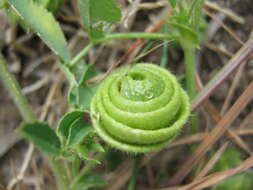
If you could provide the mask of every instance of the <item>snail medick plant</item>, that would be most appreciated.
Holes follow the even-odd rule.
[[[91,42],[73,57],[67,46],[67,41],[59,24],[52,13],[57,10],[64,0],[0,0],[0,6],[10,9],[25,26],[35,32],[59,58],[57,63],[69,83],[69,102],[71,106],[71,111],[63,116],[59,123],[56,131],[49,124],[38,122],[16,82],[6,67],[4,59],[0,55],[0,66],[5,69],[0,70],[1,78],[15,101],[26,122],[21,125],[19,132],[44,152],[48,154],[48,160],[55,174],[59,188],[74,190],[87,189],[94,186],[105,184],[105,180],[99,176],[89,173],[93,168],[105,158],[104,148],[95,140],[96,133],[105,141],[113,147],[127,152],[142,153],[160,150],[171,142],[179,133],[189,116],[190,108],[188,95],[192,98],[195,94],[194,88],[195,50],[199,46],[198,33],[198,26],[203,0],[181,1],[170,0],[174,15],[166,21],[166,27],[173,26],[173,28],[159,33],[140,32],[122,33],[114,33],[111,25],[122,20],[121,10],[115,0],[77,0],[80,13],[80,19]],[[86,64],[83,58],[95,46],[110,40],[135,39],[179,41],[185,52],[186,71],[187,96],[177,81],[175,76],[166,70],[155,65],[146,63],[123,67],[115,71],[103,81],[98,88],[86,85],[85,81],[97,75],[97,70],[91,65]],[[129,184],[129,190],[134,188],[138,171],[138,164],[140,160],[137,155],[135,159],[132,179]],[[89,108],[94,128],[82,117]],[[88,162],[83,168],[82,160]]]
[[[189,101],[188,97],[177,81],[174,75],[164,69],[152,64],[141,63],[133,66],[124,67],[115,71],[103,81],[92,100],[91,107],[91,115],[93,125],[99,136],[105,141],[112,146],[123,151],[137,153],[156,151],[163,148],[175,138],[180,131],[182,127],[186,122],[190,111]]]

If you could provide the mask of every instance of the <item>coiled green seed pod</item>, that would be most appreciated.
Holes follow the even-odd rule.
[[[91,107],[91,116],[93,125],[99,136],[105,141],[112,146],[123,151],[138,153],[155,151],[164,147],[176,137],[182,127],[186,123],[190,110],[189,101],[188,97],[174,76],[166,70],[155,65],[142,63],[129,67],[124,67],[115,71],[102,82],[92,100]]]

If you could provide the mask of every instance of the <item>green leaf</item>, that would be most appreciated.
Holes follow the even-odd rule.
[[[4,8],[5,6],[5,0],[0,0],[0,8]]]
[[[7,9],[6,7],[6,12],[8,20],[9,23],[14,25],[18,23],[20,21],[20,17],[19,16],[12,8],[8,7]]]
[[[82,22],[86,28],[90,27],[91,25],[92,24],[99,21],[104,21],[109,23],[113,23],[117,22],[121,20],[121,11],[117,5],[116,6],[115,0],[78,0],[80,11]]]
[[[90,29],[91,24],[90,11],[90,0],[78,0],[78,6],[80,10],[80,14],[82,23],[88,32]]]
[[[67,48],[67,45],[66,40],[62,31],[58,23],[50,12],[49,12],[44,8],[31,0],[8,0],[8,1],[17,12],[24,20],[38,35],[49,47],[51,49],[58,55],[66,62],[69,62],[71,57],[69,52]]]
[[[70,128],[73,123],[85,113],[82,111],[76,110],[71,112],[70,112],[64,115],[61,119],[59,123],[57,128],[57,132],[58,136],[60,136],[62,140],[67,140],[67,139],[69,135]]]
[[[92,29],[89,34],[91,38],[92,41],[94,42],[99,39],[103,38],[105,35],[103,29],[103,25],[101,22],[98,26],[92,27]]]
[[[35,122],[31,123],[26,123],[22,124],[20,130],[19,128],[19,133],[26,138],[32,142],[36,146],[43,151],[49,154],[56,155],[60,155],[61,151],[61,146],[60,141],[55,132],[53,129],[51,129],[47,123]]]
[[[57,11],[64,2],[64,0],[35,0],[33,1],[41,5],[46,8],[50,11],[53,12]]]
[[[104,29],[103,31],[104,22],[109,23],[113,23],[117,22],[121,20],[121,11],[118,7],[115,2],[115,0],[78,0],[79,10],[80,8],[81,19],[83,24],[85,28],[88,32],[91,39],[92,40],[102,38],[104,35]]]
[[[73,147],[81,143],[84,139],[86,137],[93,131],[93,127],[86,123],[82,117],[79,117],[78,119],[74,121],[74,123],[70,126],[68,139],[67,142],[67,146]]]
[[[189,45],[195,47],[197,47],[199,43],[198,35],[190,28],[185,25],[176,23],[177,22],[169,22],[170,26],[171,25],[179,31],[180,37],[179,35],[179,39],[182,43],[181,44]]]
[[[104,148],[98,143],[94,141],[95,142],[93,142],[89,144],[87,144],[87,148],[90,150],[93,150],[101,152],[105,152]]]
[[[88,110],[90,107],[91,100],[95,93],[97,89],[97,85],[96,87],[89,87],[85,85],[81,84],[79,84],[76,88],[76,86],[72,88],[68,98],[70,104],[74,105],[77,109],[79,109]]]
[[[89,79],[98,75],[100,73],[96,71],[94,65],[88,65],[86,69],[84,74],[83,74],[82,78],[80,78],[78,86],[73,86],[69,95],[69,103],[73,105],[79,109],[84,110],[86,110],[90,108],[90,104],[91,100],[95,93],[98,87],[97,86],[91,87],[87,86],[86,82],[85,81]]]
[[[74,65],[74,67],[72,67],[70,71],[71,71],[72,74],[74,74],[74,76],[78,84],[79,84],[83,83],[85,75],[89,66],[82,60],[81,61]]]
[[[95,93],[98,87],[97,86],[93,87],[89,87],[86,85],[79,85],[78,90],[78,101],[80,108],[87,109],[91,108],[90,107],[91,100]]]
[[[74,188],[78,190],[85,190],[90,188],[93,187],[100,185],[102,185],[106,184],[106,180],[99,176],[94,174],[86,174],[79,178],[79,179]]]
[[[73,176],[77,176],[80,170],[81,164],[81,158],[80,160],[79,156],[75,155],[75,156],[72,162],[72,168],[71,166],[72,174]]]
[[[113,23],[117,22],[121,20],[121,11],[117,5],[116,6],[115,0],[90,0],[90,10],[91,18],[92,22],[103,21],[105,21],[109,23]]]
[[[63,4],[65,0],[50,0],[48,5],[47,8],[48,10],[54,12],[58,10]]]
[[[169,2],[173,8],[175,8],[177,3],[177,0],[169,0]]]
[[[194,0],[192,3],[191,7],[189,11],[188,19],[190,20],[190,24],[191,28],[197,32],[198,30],[198,28],[201,22],[202,16],[202,10],[204,2],[204,0]]]
[[[87,146],[88,145],[83,144],[79,144],[76,148],[77,151],[79,156],[80,156],[80,158],[86,161],[93,162],[97,164],[101,164],[101,163],[100,161],[89,157],[89,150]]]

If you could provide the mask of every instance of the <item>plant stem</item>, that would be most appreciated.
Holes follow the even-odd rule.
[[[185,57],[186,75],[187,91],[189,96],[191,100],[195,97],[196,93],[196,83],[195,79],[196,73],[196,66],[195,61],[196,63],[195,54],[195,48],[187,47],[185,48],[183,48]]]
[[[37,120],[37,119],[34,113],[29,105],[27,100],[23,94],[22,95],[21,89],[16,80],[12,74],[8,69],[4,58],[0,52],[0,77],[11,96],[14,101],[15,105],[18,107],[19,111],[23,118],[26,122],[32,122]],[[59,162],[57,162],[54,158],[47,156],[46,157],[51,168],[54,172],[59,189],[64,190],[68,190],[68,186],[67,184],[68,180],[65,179],[65,172],[61,166]]]
[[[133,169],[132,176],[128,185],[128,190],[134,190],[135,188],[136,183],[140,167],[140,163],[142,156],[143,155],[137,155],[134,157],[133,164]]]
[[[78,63],[88,52],[93,46],[93,44],[89,44],[84,48],[83,49],[83,50],[78,53],[71,61],[71,62],[67,65],[71,67]]]
[[[108,41],[112,40],[131,39],[147,39],[166,40],[172,40],[176,39],[176,37],[172,35],[160,33],[152,33],[139,32],[135,33],[121,33],[109,34],[105,36],[106,37],[94,41],[93,44],[90,44],[83,48],[83,50],[74,57],[71,61],[71,62],[66,65],[68,67],[72,67],[80,61],[88,52],[94,45]]]
[[[60,162],[56,160],[56,159],[52,157],[46,156],[46,157],[48,161],[48,163],[50,167],[53,172],[56,179],[56,183],[58,188],[58,190],[69,190],[69,182],[66,172],[63,167],[60,163]]]
[[[176,39],[176,37],[172,35],[159,33],[148,33],[142,32],[138,33],[139,32],[135,33],[121,33],[109,34],[107,35],[103,38],[99,39],[93,42],[96,44],[101,43],[112,40],[130,39],[150,39],[163,40],[168,39],[166,40],[171,40]]]
[[[74,57],[69,64],[67,64],[68,67],[72,67],[73,66],[81,60],[88,52],[94,45],[108,41],[113,40],[132,39],[147,39],[166,40],[172,40],[176,39],[176,37],[172,35],[160,33],[153,33],[138,32],[134,33],[121,33],[109,34],[105,36],[106,37],[94,41],[93,44],[90,44],[83,48],[83,50]]]
[[[168,42],[169,42],[168,40],[164,40],[164,43],[162,51],[162,55],[160,63],[160,66],[165,68],[167,66],[168,60]],[[166,32],[170,29],[169,28],[167,24],[163,26],[163,31]]]
[[[195,54],[196,52],[194,47],[183,47],[185,57],[186,75],[186,80],[187,92],[191,100],[196,96],[196,82],[195,78],[196,74],[196,58]],[[194,115],[192,115],[190,120],[191,126],[191,130],[192,134],[194,134],[198,132],[198,118],[197,113]]]
[[[31,122],[36,120],[36,116],[35,116],[33,111],[31,110],[29,106],[26,98],[22,95],[21,90],[16,80],[12,74],[9,71],[5,62],[5,60],[1,54],[0,55],[0,77],[3,83],[7,89],[10,94],[11,97],[14,101],[16,105],[19,110],[20,113],[26,122]]]

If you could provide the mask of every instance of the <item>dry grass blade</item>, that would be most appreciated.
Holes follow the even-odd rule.
[[[219,122],[221,118],[221,116],[215,107],[211,104],[209,100],[205,100],[203,103],[203,107],[204,109],[209,115],[214,122],[215,124]],[[247,144],[244,143],[244,142],[234,131],[228,130],[226,134],[230,139],[234,142],[242,149],[250,155],[252,155],[251,149],[249,148]],[[197,75],[197,80],[196,78],[198,88],[200,89],[204,88],[203,87],[202,83],[198,74]],[[237,80],[239,80],[238,78]]]
[[[229,57],[233,57],[233,54],[231,53],[227,50],[223,48],[220,48],[215,45],[210,43],[206,43],[205,46],[209,49],[213,51]]]
[[[227,95],[224,103],[221,110],[221,115],[223,115],[227,110],[229,106],[235,91],[237,86],[239,85],[240,77],[241,79],[244,69],[246,63],[243,63],[239,68],[235,75],[234,79],[228,93],[228,95]]]
[[[236,22],[240,24],[244,24],[245,23],[245,19],[242,17],[238,15],[229,9],[223,8],[221,7],[217,4],[213,2],[207,1],[205,1],[205,7],[213,10],[218,11],[224,14]]]
[[[168,2],[166,1],[157,1],[159,2],[149,3],[142,3],[138,5],[138,8],[141,9],[155,9],[163,7],[168,5]]]
[[[249,124],[253,124],[253,109],[245,118],[241,123],[238,128],[241,129],[248,125]]]
[[[204,168],[200,171],[194,181],[197,180],[199,180],[205,176],[213,167],[220,158],[225,150],[229,144],[227,141],[226,143],[222,145],[219,149],[207,163]]]
[[[206,138],[207,137],[211,135],[208,133],[199,133],[197,134],[184,137],[181,138],[177,140],[168,146],[170,147],[166,148],[169,149],[184,145],[188,145],[194,143],[199,142]],[[240,136],[253,135],[253,129],[242,129],[238,130],[227,130],[235,134]]]
[[[236,41],[242,45],[243,45],[243,42],[234,31],[231,30],[233,29],[231,29],[220,20],[215,16],[207,10],[204,10],[205,14],[206,14],[221,25],[224,30],[228,32]]]
[[[234,56],[229,62],[229,63],[224,66],[208,83],[194,99],[192,102],[192,109],[193,111],[205,100],[214,92],[216,88],[218,88],[225,79],[240,65],[249,58],[253,51],[253,38],[250,38]]]
[[[248,145],[244,143],[244,142],[237,134],[232,131],[228,130],[228,133],[227,133],[230,139],[234,141],[238,146],[250,155],[253,155],[253,154],[251,150]]]
[[[235,130],[236,133],[240,135],[253,135],[253,129],[239,129]]]
[[[190,184],[183,186],[172,187],[155,189],[153,190],[198,190],[206,188],[214,185],[227,179],[248,169],[253,166],[253,156],[251,156],[241,164],[236,167],[235,168],[220,172],[217,172],[203,178],[199,180],[197,180]]]
[[[199,134],[192,135],[185,137],[183,137],[177,140],[171,144],[170,145],[168,148],[168,149],[183,145],[193,143],[198,142],[204,139],[209,133],[197,133]]]
[[[232,169],[226,171],[220,172],[215,173],[202,179],[202,182],[193,186],[189,188],[184,189],[186,190],[198,190],[206,188],[214,185],[225,180],[225,179],[229,178],[246,170],[253,166],[253,157],[250,157],[241,164],[238,166]]]
[[[253,97],[253,83],[252,81],[248,87],[234,104],[230,109],[218,123],[214,129],[212,131],[209,136],[209,138],[204,139],[204,140],[199,146],[195,152],[192,155],[182,166],[178,171],[172,178],[169,183],[171,185],[175,185],[180,184],[183,179],[188,175],[193,168],[207,152],[210,148],[225,132],[230,126],[232,123],[251,100]]]

